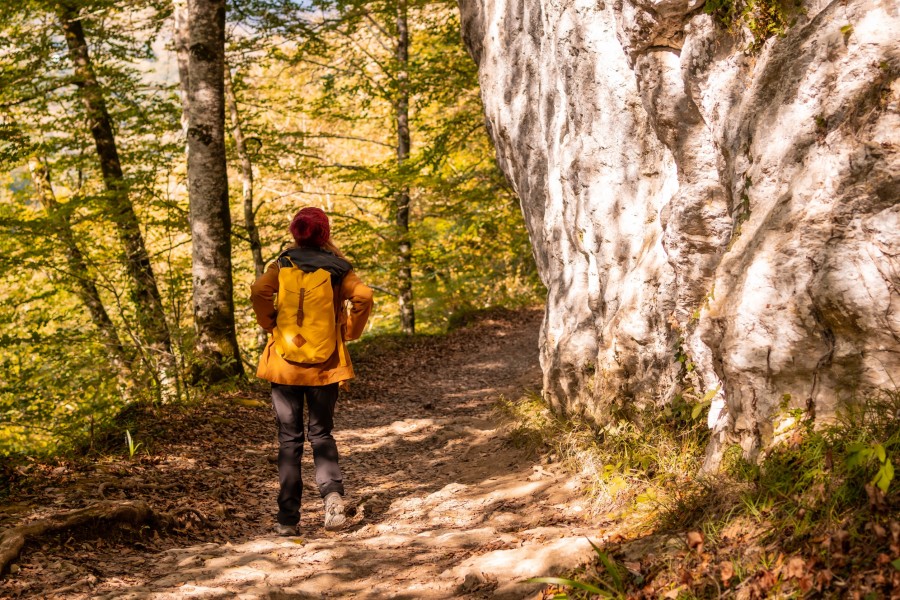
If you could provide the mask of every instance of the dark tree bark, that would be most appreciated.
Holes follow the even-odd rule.
[[[119,157],[114,132],[102,89],[94,71],[80,17],[76,8],[66,3],[58,3],[57,12],[65,36],[69,57],[74,67],[74,82],[79,91],[94,141],[106,190],[107,207],[124,250],[124,260],[132,285],[132,294],[144,343],[153,364],[152,369],[158,380],[163,400],[173,399],[177,383],[174,356],[172,352],[170,336],[159,291],[137,217],[130,199]]]
[[[411,143],[409,125],[409,37],[407,0],[399,0],[397,6],[397,33],[396,48],[398,96],[396,101],[397,153],[398,166],[402,169],[410,154]],[[415,313],[413,299],[411,240],[409,234],[410,191],[408,187],[403,187],[395,196],[396,211],[396,223],[398,231],[398,295],[402,331],[406,334],[415,334]]]
[[[99,331],[111,362],[118,374],[123,375],[129,369],[129,356],[119,337],[116,329],[103,303],[95,282],[91,275],[86,262],[73,233],[68,215],[62,210],[54,194],[48,169],[39,158],[32,158],[28,163],[37,196],[48,216],[53,232],[61,244],[61,252],[66,264],[68,275],[75,292],[85,305],[97,330]]]
[[[225,22],[225,0],[188,0],[189,55],[188,76],[188,175],[192,240],[193,303],[196,337],[194,381],[207,383],[244,374],[235,331],[231,253],[231,223],[228,194],[225,147],[224,66]]]
[[[226,63],[225,70],[225,98],[232,125],[232,135],[241,167],[242,195],[243,202],[244,224],[253,260],[255,274],[258,279],[265,271],[265,265],[259,231],[255,221],[256,216],[253,197],[253,176],[252,163],[247,148],[233,87],[233,83],[230,70]],[[259,328],[257,338],[258,344],[261,350],[268,342],[268,336],[264,329]]]

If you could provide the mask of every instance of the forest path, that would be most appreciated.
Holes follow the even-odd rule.
[[[322,503],[316,492],[308,446],[303,460],[305,488],[300,537],[284,538],[273,535],[277,475],[272,461],[274,428],[270,411],[259,399],[216,444],[234,444],[220,455],[188,446],[165,464],[183,461],[195,472],[205,462],[211,478],[225,478],[217,487],[194,488],[195,506],[222,518],[211,520],[219,531],[214,541],[187,546],[159,540],[155,552],[125,550],[95,556],[87,582],[58,595],[73,598],[433,598],[532,597],[541,586],[518,582],[585,561],[592,552],[585,536],[597,534],[586,523],[573,480],[557,464],[545,465],[510,445],[493,410],[501,394],[511,399],[540,386],[537,340],[541,314],[533,310],[498,314],[479,321],[442,338],[407,347],[379,350],[358,364],[358,378],[351,391],[339,400],[335,433],[342,456],[348,505],[356,510],[347,530],[331,534],[322,528]],[[67,582],[78,581],[80,565],[67,563],[73,571]],[[212,509],[201,496],[211,494],[221,503]]]

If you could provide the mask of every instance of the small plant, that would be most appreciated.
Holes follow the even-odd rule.
[[[784,35],[789,25],[789,18],[781,0],[707,0],[703,9],[705,13],[715,16],[728,30],[733,32],[744,27],[751,33],[752,39],[747,50],[753,53],[758,52],[766,40],[774,35],[779,36]]]
[[[695,367],[689,356],[686,352],[683,345],[683,340],[679,338],[674,353],[674,361],[682,364],[687,372],[689,373],[693,371]]]
[[[135,454],[143,443],[139,442],[135,443],[135,442],[129,430],[126,430],[125,436],[126,442],[127,447],[129,452],[129,458],[133,460]]]
[[[529,583],[540,583],[568,587],[584,591],[602,598],[624,598],[626,593],[626,584],[623,574],[628,572],[624,568],[619,566],[609,555],[592,542],[588,540],[608,578],[598,577],[591,583],[573,579],[557,577],[542,577],[530,578],[524,582]],[[564,592],[558,592],[553,596],[554,600],[569,600],[569,595]]]
[[[894,468],[891,460],[882,444],[873,442],[869,444],[859,443],[850,444],[847,449],[848,451],[847,464],[850,469],[857,468],[868,469],[873,462],[878,468],[870,483],[878,487],[882,492],[887,493],[891,482],[894,477]]]

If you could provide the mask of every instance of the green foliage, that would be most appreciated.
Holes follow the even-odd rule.
[[[494,160],[494,152],[485,130],[475,67],[460,43],[458,14],[455,4],[441,1],[409,3],[410,42],[409,63],[403,66],[395,57],[397,1],[323,3],[323,9],[337,11],[338,18],[323,27],[316,39],[289,56],[301,90],[291,96],[304,98],[304,104],[295,109],[309,115],[310,126],[295,138],[304,145],[296,163],[297,177],[315,175],[320,191],[303,196],[321,203],[333,218],[335,238],[363,275],[381,291],[377,327],[391,330],[399,325],[396,316],[400,239],[411,241],[414,297],[418,316],[426,332],[446,329],[451,314],[499,305],[513,306],[534,303],[539,297],[540,286],[518,203]],[[412,152],[404,161],[398,161],[396,111],[401,91],[408,90]],[[396,196],[409,189],[411,204],[409,233],[397,227]]]
[[[705,13],[713,15],[730,31],[735,31],[743,27],[749,31],[751,38],[748,48],[748,52],[757,52],[765,41],[771,37],[784,35],[791,21],[785,0],[706,0],[703,9]]]
[[[67,451],[82,443],[89,442],[93,424],[110,421],[122,406],[116,392],[114,374],[99,366],[104,364],[105,358],[102,347],[80,335],[57,335],[4,336],[0,356],[0,382],[0,456],[21,453],[43,455]]]
[[[891,487],[894,474],[893,464],[900,458],[900,431],[896,427],[896,419],[900,412],[900,393],[886,393],[869,399],[842,412],[834,423],[817,427],[811,420],[798,420],[784,442],[775,446],[758,466],[733,456],[726,463],[728,472],[739,481],[751,483],[752,487],[742,494],[742,503],[749,514],[760,520],[777,520],[778,526],[773,533],[782,536],[789,530],[788,542],[795,545],[812,536],[814,532],[838,523],[845,524],[873,518],[866,508],[877,513],[896,503],[900,497]]]
[[[887,492],[894,475],[894,468],[891,460],[887,455],[885,448],[880,443],[874,442],[864,443],[859,442],[848,445],[847,450],[847,468],[867,470],[873,465],[877,469],[870,483],[878,487],[883,492]]]

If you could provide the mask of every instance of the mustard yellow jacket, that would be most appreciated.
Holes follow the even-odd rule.
[[[271,335],[261,357],[257,373],[259,377],[278,384],[312,386],[321,386],[352,379],[354,374],[345,342],[359,338],[363,332],[373,305],[373,293],[351,269],[343,278],[340,288],[340,311],[338,315],[341,334],[337,347],[331,357],[322,363],[309,365],[291,362],[282,358],[274,348],[274,342]],[[251,287],[251,301],[259,325],[271,334],[276,324],[276,311],[274,297],[279,287],[279,266],[277,261],[269,266],[267,270]],[[345,308],[349,302],[349,311]]]

